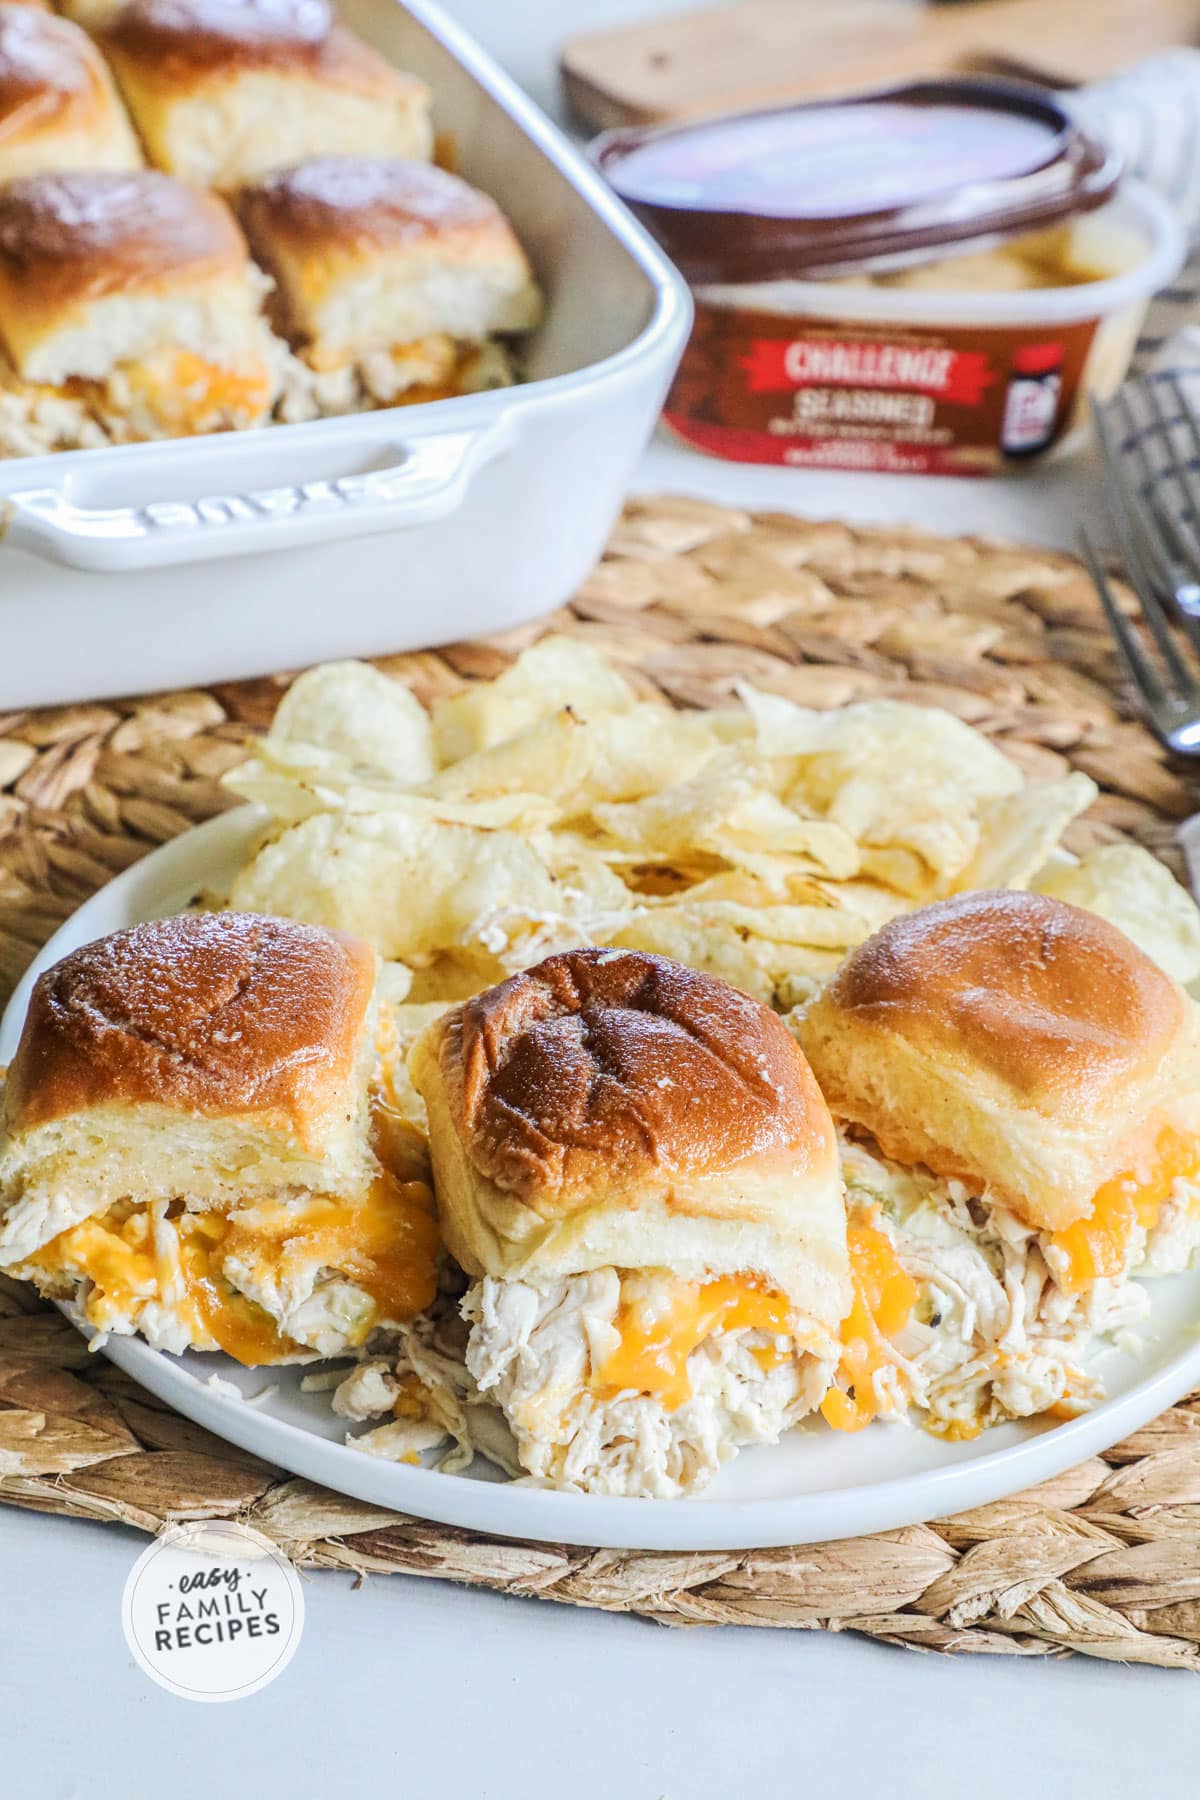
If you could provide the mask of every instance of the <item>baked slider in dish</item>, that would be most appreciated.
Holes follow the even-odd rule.
[[[125,170],[141,167],[142,155],[104,60],[86,33],[68,21],[26,5],[0,4],[0,184],[46,171],[78,169]]]
[[[1186,1267],[1200,1238],[1200,1044],[1195,1007],[1185,992],[1118,929],[1094,914],[1039,894],[1006,891],[966,893],[894,920],[851,954],[826,990],[796,1020],[797,1035],[844,1135],[843,1153],[855,1295],[837,1389],[822,1407],[831,1423],[852,1429],[915,1404],[936,1432],[962,1438],[1003,1417],[1079,1410],[1101,1389],[1084,1365],[1092,1341],[1137,1324],[1149,1303],[1133,1272],[1168,1273]]]
[[[39,979],[5,1088],[0,1123],[0,1266],[53,1297],[73,1300],[98,1333],[140,1334],[162,1350],[222,1350],[248,1365],[312,1359],[358,1347],[377,1326],[396,1326],[428,1305],[435,1291],[438,1238],[429,1186],[386,1167],[390,1138],[376,1079],[376,957],[365,944],[322,929],[249,914],[183,916],[137,926],[75,951]]]
[[[154,171],[86,172],[31,177],[0,192],[0,345],[8,362],[0,392],[0,446],[10,455],[98,442],[114,443],[191,435],[260,424],[268,418],[277,391],[283,347],[273,339],[259,309],[262,284],[232,215],[218,197]]]
[[[337,21],[327,0],[129,0],[99,36],[153,164],[172,174],[222,190],[311,156],[360,153],[426,158],[433,150],[428,91],[421,81],[395,68]]]
[[[742,1445],[772,1441],[821,1402],[838,1356],[837,1329],[849,1302],[848,1268],[834,1129],[811,1072],[779,1018],[726,983],[646,953],[578,950],[555,955],[444,1014],[414,1046],[409,1068],[427,1107],[439,1216],[446,1244],[473,1282],[461,1309],[470,1325],[465,1361],[479,1396],[504,1409],[524,1471],[549,1486],[665,1498],[697,1489]]]
[[[346,157],[312,160],[244,188],[235,202],[254,255],[275,281],[271,316],[277,331],[289,340],[306,372],[303,389],[284,398],[284,410],[332,412],[434,399],[509,383],[513,377],[503,339],[532,329],[540,314],[540,296],[526,255],[496,203],[455,176],[434,166],[410,161]]]

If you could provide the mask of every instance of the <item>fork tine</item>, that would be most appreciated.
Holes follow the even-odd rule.
[[[1181,459],[1175,447],[1174,427],[1184,423],[1200,456],[1200,437],[1195,416],[1177,379],[1173,375],[1171,379],[1179,407],[1178,417],[1170,417],[1161,397],[1161,378],[1150,377],[1144,384],[1168,455],[1168,463],[1163,471],[1154,471],[1150,464],[1142,432],[1137,435],[1136,449],[1143,476],[1142,494],[1163,534],[1169,541],[1173,555],[1186,573],[1188,583],[1197,589],[1193,595],[1177,592],[1176,596],[1182,612],[1189,618],[1200,612],[1200,542],[1195,528],[1178,519],[1160,498],[1158,490],[1163,480],[1175,480],[1193,519],[1200,520],[1200,489],[1188,467],[1187,459]],[[1129,402],[1125,402],[1126,417],[1130,416]]]
[[[1146,445],[1146,431],[1134,415],[1128,386],[1122,386],[1106,408],[1106,416],[1119,409],[1124,436],[1120,445],[1110,446],[1117,460],[1116,476],[1123,476],[1121,461],[1128,451],[1137,465],[1141,483],[1126,492],[1130,507],[1138,513],[1142,541],[1152,557],[1162,584],[1173,591],[1180,583],[1180,572],[1190,579],[1190,572],[1185,561],[1174,562],[1172,551],[1177,558],[1176,535],[1173,519],[1160,535],[1168,540],[1165,546],[1149,527],[1145,517],[1145,509],[1149,508],[1160,526],[1166,522],[1159,517],[1159,506],[1155,490],[1159,474],[1152,465]],[[1153,403],[1160,427],[1170,444],[1167,422],[1163,417],[1156,390],[1153,390]],[[1153,389],[1153,382],[1146,382],[1147,389]]]
[[[1192,511],[1192,518],[1200,522],[1200,484],[1195,473],[1196,465],[1200,463],[1200,427],[1194,410],[1180,382],[1178,372],[1171,370],[1167,378],[1172,389],[1182,422],[1187,427],[1191,443],[1191,457],[1180,465],[1180,480]]]
[[[1079,538],[1083,554],[1118,650],[1142,702],[1157,726],[1157,715],[1168,702],[1168,698],[1157,673],[1116,602],[1111,586],[1087,531],[1081,528]]]
[[[1123,559],[1146,620],[1172,679],[1184,698],[1200,698],[1200,692],[1174,641],[1163,606],[1157,595],[1154,575],[1142,551],[1138,517],[1121,476],[1118,450],[1112,437],[1110,424],[1102,406],[1094,403],[1093,410],[1102,450],[1107,489],[1112,503],[1113,519]]]

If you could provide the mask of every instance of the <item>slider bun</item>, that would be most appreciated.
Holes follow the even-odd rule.
[[[231,365],[260,352],[265,335],[252,268],[236,221],[217,197],[153,171],[122,173],[87,172],[33,177],[0,192],[0,340],[22,379],[58,385],[71,377],[104,378],[117,364],[136,361],[158,350],[182,348]]]
[[[856,950],[798,1024],[798,1036],[835,1116],[865,1128],[892,1160],[926,1166],[1000,1200],[1032,1227],[1054,1231],[1090,1214],[1092,1196],[1107,1180],[1146,1161],[1164,1124],[1190,1135],[1200,1130],[1200,1057],[1195,1009],[1185,992],[1111,923],[1073,906],[1030,892],[968,893],[897,918]]]
[[[362,152],[422,158],[433,148],[428,91],[421,81],[396,69],[336,21],[326,0],[129,0],[102,34],[102,41],[152,162],[171,173],[221,190],[313,155]]]
[[[85,33],[68,21],[26,5],[0,4],[0,184],[48,170],[79,168],[122,170],[141,167],[141,153],[102,56]]]
[[[662,958],[635,952],[576,950],[551,957],[443,1015],[419,1040],[409,1060],[414,1080],[427,1103],[438,1208],[447,1245],[470,1275],[548,1281],[608,1265],[626,1269],[666,1268],[685,1279],[750,1272],[783,1290],[826,1348],[849,1302],[845,1224],[832,1123],[807,1065],[781,1020],[759,1003],[723,982]]]
[[[98,33],[112,23],[129,0],[56,0],[56,10],[71,21],[91,33]]]
[[[377,1172],[367,1135],[367,1086],[375,1063],[374,951],[360,941],[320,928],[261,916],[232,913],[171,918],[123,930],[72,953],[38,979],[6,1087],[0,1119],[0,1266],[19,1260],[70,1224],[125,1197],[141,1203],[183,1197],[217,1208],[297,1192],[359,1194]]]
[[[441,334],[478,343],[490,334],[525,331],[537,323],[540,297],[527,258],[496,202],[445,170],[411,160],[348,158],[314,159],[243,189],[236,204],[253,252],[277,283],[280,327],[298,348],[310,348],[329,361]]]

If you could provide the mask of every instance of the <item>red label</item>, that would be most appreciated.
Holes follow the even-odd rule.
[[[848,340],[802,338],[785,342],[775,339],[754,339],[744,363],[751,393],[771,392],[816,385],[897,389],[927,394],[965,405],[976,405],[998,376],[985,351],[959,351],[943,346],[927,346]]]
[[[1046,328],[878,326],[736,311],[700,303],[692,338],[665,408],[665,420],[686,440],[707,451],[740,461],[896,472],[990,473],[1019,449],[1001,438],[1006,414],[1012,419],[1014,385],[1026,380],[1019,365],[1020,351],[1032,343],[1046,349]],[[1070,422],[1096,323],[1088,321],[1062,327],[1055,333],[1060,357],[1043,446],[1061,435]]]

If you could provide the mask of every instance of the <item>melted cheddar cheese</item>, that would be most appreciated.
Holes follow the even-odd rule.
[[[612,1394],[630,1390],[656,1397],[667,1411],[674,1411],[691,1397],[692,1389],[687,1369],[688,1356],[714,1331],[762,1330],[779,1336],[791,1333],[793,1323],[791,1305],[783,1294],[759,1285],[751,1277],[724,1277],[701,1283],[670,1281],[665,1305],[660,1284],[655,1285],[653,1299],[639,1295],[635,1287],[628,1299],[623,1296],[615,1323],[621,1342],[592,1374],[592,1389]]]
[[[1049,1243],[1061,1256],[1056,1278],[1067,1293],[1079,1293],[1101,1278],[1118,1278],[1125,1272],[1131,1242],[1136,1228],[1153,1229],[1176,1181],[1195,1175],[1200,1158],[1195,1141],[1168,1127],[1159,1133],[1150,1157],[1104,1184],[1093,1197],[1090,1215],[1051,1235]]]
[[[890,1240],[877,1226],[878,1210],[869,1222],[849,1225],[848,1234],[853,1298],[849,1312],[841,1327],[842,1351],[837,1374],[842,1385],[829,1388],[819,1407],[828,1424],[841,1431],[860,1431],[878,1415],[873,1377],[890,1362],[887,1341],[906,1326],[918,1297],[917,1286],[898,1262]]]
[[[213,363],[190,351],[178,350],[165,365],[150,362],[130,366],[123,372],[136,397],[160,416],[164,425],[191,434],[203,434],[237,422],[258,420],[269,410],[273,397],[272,377],[265,363],[236,369]]]
[[[290,1274],[327,1267],[355,1283],[374,1302],[377,1317],[404,1321],[427,1307],[434,1298],[439,1237],[428,1186],[380,1175],[364,1198],[353,1201],[318,1196],[301,1202],[270,1202],[228,1215],[182,1212],[170,1221],[179,1239],[179,1266],[157,1254],[147,1210],[114,1211],[72,1227],[48,1243],[31,1260],[44,1274],[69,1280],[85,1277],[91,1286],[84,1305],[88,1319],[99,1329],[113,1328],[134,1314],[142,1302],[158,1298],[174,1306],[192,1331],[199,1347],[216,1347],[248,1366],[277,1361],[304,1348],[284,1338],[266,1310],[233,1288],[223,1271],[234,1258],[250,1267],[263,1283],[286,1282]]]
[[[275,381],[266,362],[247,362],[237,369],[208,360],[189,350],[170,350],[119,367],[109,382],[72,377],[59,389],[46,389],[49,394],[61,394],[119,418],[129,413],[135,420],[142,408],[162,430],[179,435],[199,435],[257,423],[267,416],[275,396]]]

